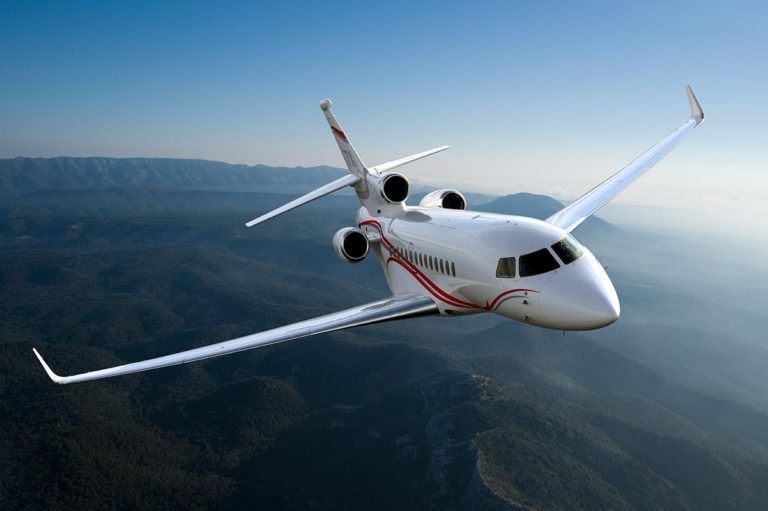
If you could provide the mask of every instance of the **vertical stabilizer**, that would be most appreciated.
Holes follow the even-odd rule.
[[[332,103],[330,99],[321,100],[320,106],[323,111],[344,159],[349,172],[353,175],[362,178],[366,177],[367,169],[355,150],[348,138],[336,119],[331,109]]]

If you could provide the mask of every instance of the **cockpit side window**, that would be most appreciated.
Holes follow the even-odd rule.
[[[551,246],[553,250],[565,265],[567,265],[579,258],[584,254],[584,249],[576,239],[569,235]]]
[[[516,262],[515,257],[508,257],[499,259],[496,272],[496,278],[514,278],[516,275]]]
[[[545,248],[520,256],[520,276],[523,277],[533,276],[545,273],[556,269],[560,266],[557,262],[552,254]]]

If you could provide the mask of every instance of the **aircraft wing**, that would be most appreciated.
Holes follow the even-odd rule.
[[[665,156],[694,128],[704,120],[704,114],[690,86],[686,86],[686,90],[691,108],[691,118],[671,134],[641,155],[627,166],[575,201],[553,215],[545,220],[570,232],[571,232],[596,211],[609,202],[632,183],[649,170]]]
[[[173,354],[147,360],[70,376],[59,376],[53,372],[36,349],[32,349],[48,375],[55,383],[66,384],[105,378],[187,363],[266,346],[313,335],[387,321],[436,314],[440,311],[432,299],[426,296],[412,295],[401,295],[370,303],[342,311],[262,332]]]

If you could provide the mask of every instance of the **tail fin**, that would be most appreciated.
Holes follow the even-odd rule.
[[[351,174],[360,178],[364,178],[369,171],[362,161],[336,119],[331,109],[332,103],[330,99],[321,100],[320,106],[334,135],[348,169]]]

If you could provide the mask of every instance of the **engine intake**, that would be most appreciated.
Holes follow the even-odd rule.
[[[359,229],[352,227],[348,227],[337,231],[333,237],[333,244],[335,252],[343,261],[353,263],[360,262],[367,256],[369,249],[369,243],[367,237],[364,232]]]
[[[381,188],[381,195],[388,203],[401,203],[407,200],[409,193],[409,181],[404,175],[393,173],[383,177]]]
[[[419,205],[423,207],[428,207],[461,210],[467,210],[467,202],[465,197],[458,191],[450,189],[440,189],[432,192],[428,194],[420,201]]]

